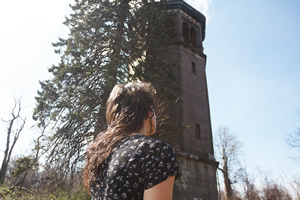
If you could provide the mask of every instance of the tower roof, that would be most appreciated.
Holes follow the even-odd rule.
[[[205,32],[206,24],[206,20],[205,16],[190,5],[183,0],[168,0],[167,3],[167,9],[179,9],[183,11],[189,15],[193,18],[198,22],[201,24],[202,30],[202,36],[204,41],[205,37]]]

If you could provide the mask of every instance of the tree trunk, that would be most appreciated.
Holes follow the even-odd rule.
[[[122,38],[125,24],[125,20],[128,14],[130,6],[129,5],[130,0],[123,0],[121,3],[120,7],[122,11],[123,12],[118,15],[117,30],[116,28],[117,33],[114,35],[114,39],[112,45],[112,50],[113,52],[111,57],[112,59],[111,63],[112,67],[109,69],[108,74],[105,85],[103,89],[103,93],[100,98],[104,100],[103,101],[98,114],[98,118],[94,134],[94,139],[96,138],[101,131],[105,130],[106,126],[105,114],[106,108],[106,101],[108,98],[111,91],[115,84],[117,84],[117,71],[119,67],[117,59],[121,59],[121,54],[120,56],[122,45]]]
[[[8,162],[7,164],[7,162],[3,160],[3,161],[0,172],[0,184],[1,186],[4,182],[7,169]]]
[[[14,121],[14,117],[9,123],[9,126],[7,131],[6,148],[4,152],[4,156],[0,172],[0,184],[1,186],[4,182],[7,169],[8,163],[10,158],[9,153],[10,153],[9,149],[10,139],[11,132],[13,125]]]
[[[232,191],[231,182],[229,177],[228,168],[228,162],[227,157],[223,157],[223,174],[225,186],[225,200],[231,200],[232,198]]]

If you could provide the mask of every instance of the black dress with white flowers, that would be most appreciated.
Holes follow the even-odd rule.
[[[90,187],[92,199],[96,200],[121,199],[132,199],[136,200],[143,199],[143,194],[145,189],[148,189],[162,182],[171,176],[178,176],[178,167],[174,151],[168,144],[159,140],[142,135],[133,135],[125,138],[120,141],[108,158],[104,161],[99,170],[99,172],[91,183]]]

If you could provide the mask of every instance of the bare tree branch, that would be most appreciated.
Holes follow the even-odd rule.
[[[296,128],[298,129],[294,132],[290,134],[289,135],[287,139],[287,141],[288,145],[292,148],[300,148],[300,128]]]
[[[23,118],[20,116],[21,112],[21,101],[16,99],[14,99],[14,105],[12,110],[10,114],[11,114],[11,119],[7,120],[1,120],[4,122],[8,123],[6,142],[6,147],[4,152],[4,156],[1,167],[0,172],[0,184],[3,184],[7,170],[7,167],[9,163],[14,147],[24,127],[26,122],[26,118]],[[12,140],[12,144],[10,144],[11,142],[11,138]],[[17,128],[14,127],[17,126]]]
[[[286,140],[286,141],[290,148],[295,149],[299,151],[300,151],[300,128],[297,128],[296,131],[293,132],[289,134]],[[300,156],[295,156],[297,157],[292,157],[293,161],[294,159],[295,161],[300,163]]]

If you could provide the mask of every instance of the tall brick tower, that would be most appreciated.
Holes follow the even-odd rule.
[[[178,104],[176,113],[180,113],[174,117],[173,115],[173,121],[180,125],[180,133],[172,138],[170,142],[175,149],[181,172],[181,178],[175,183],[174,194],[174,199],[185,200],[183,199],[196,200],[213,200],[218,198],[216,176],[216,171],[218,164],[215,160],[214,156],[210,114],[208,96],[206,76],[206,56],[203,52],[203,41],[205,37],[205,25],[206,19],[202,14],[182,0],[169,0],[166,8],[168,12],[168,18],[165,24],[168,30],[173,30],[168,32],[173,41],[166,51],[167,61],[178,66],[177,71],[178,83],[180,87]]]

